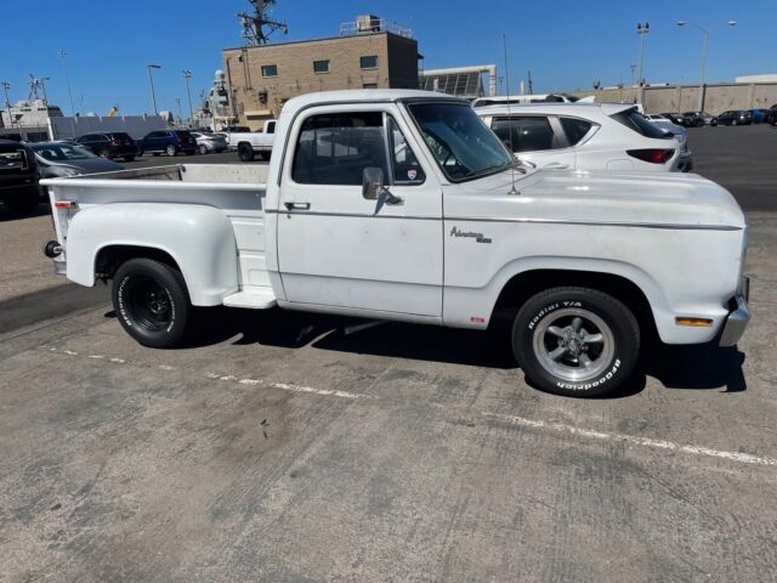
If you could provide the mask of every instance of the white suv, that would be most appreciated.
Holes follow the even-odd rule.
[[[638,110],[637,105],[609,103],[535,103],[522,105],[495,105],[478,107],[474,110],[518,157],[545,168],[622,171],[675,171],[691,169],[690,153],[677,137],[647,120]]]

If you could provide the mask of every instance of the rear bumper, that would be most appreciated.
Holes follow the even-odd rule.
[[[733,300],[733,308],[726,319],[719,341],[719,347],[735,346],[744,333],[751,319],[751,315],[747,303],[749,295],[749,278],[745,276],[742,290],[736,294]]]

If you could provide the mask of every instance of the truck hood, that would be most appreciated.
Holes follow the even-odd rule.
[[[489,177],[449,187],[452,195],[470,193],[472,197],[465,196],[455,205],[446,204],[446,214],[453,211],[456,215],[484,219],[503,219],[626,225],[738,229],[746,225],[745,216],[733,196],[723,187],[696,174],[667,173],[621,173],[578,171],[538,170],[525,175],[508,171]],[[488,199],[490,204],[483,204],[483,199]]]

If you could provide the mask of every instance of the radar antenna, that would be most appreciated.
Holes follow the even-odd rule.
[[[242,21],[243,29],[242,37],[246,40],[249,46],[257,46],[269,43],[269,37],[275,30],[281,30],[284,34],[288,34],[288,28],[286,24],[268,19],[269,7],[274,6],[277,0],[246,0],[253,6],[253,15],[246,12],[237,13],[237,17]]]

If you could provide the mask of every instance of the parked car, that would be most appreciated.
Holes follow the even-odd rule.
[[[51,141],[27,144],[36,155],[40,178],[47,178],[121,170],[125,169],[123,165],[96,155],[82,146],[65,141]]]
[[[704,111],[689,111],[682,114],[682,115],[687,127],[702,127],[706,125],[711,126],[715,126],[719,123],[716,117]]]
[[[140,153],[138,146],[134,139],[125,132],[95,132],[78,136],[74,141],[89,149],[97,155],[111,160],[115,158],[121,158],[128,162],[133,161]]]
[[[157,130],[146,134],[139,142],[141,154],[150,153],[155,156],[164,153],[170,156],[174,156],[181,152],[191,155],[196,153],[198,149],[197,143],[195,138],[189,130]]]
[[[693,169],[692,154],[688,144],[688,133],[685,127],[673,123],[672,121],[660,114],[648,114],[644,116],[652,123],[661,129],[677,137],[681,147],[680,158],[678,165],[678,169],[683,172],[688,172]]]
[[[35,155],[28,146],[16,141],[0,139],[0,202],[4,203],[10,213],[14,215],[29,215],[35,212],[40,202],[40,193],[38,185],[38,169]]]
[[[679,139],[647,120],[634,104],[600,103],[538,103],[522,105],[495,105],[476,108],[476,112],[510,149],[523,159],[545,168],[629,171],[633,170],[654,171],[679,171],[681,145]]]
[[[777,125],[777,103],[768,110],[769,112],[765,121],[773,126]]]
[[[768,117],[770,113],[770,110],[762,108],[756,108],[754,109],[750,109],[749,111],[752,117],[752,123],[756,124],[768,122]]]
[[[196,140],[198,149],[201,154],[205,154],[213,152],[218,153],[227,151],[228,147],[228,143],[224,134],[220,134],[209,132],[192,132],[192,134]]]
[[[747,110],[728,110],[717,116],[719,125],[748,125],[752,124],[753,120],[751,112]]]
[[[659,114],[669,119],[674,123],[681,126],[686,127],[688,126],[689,122],[688,118],[683,114],[679,112],[663,112]]]

